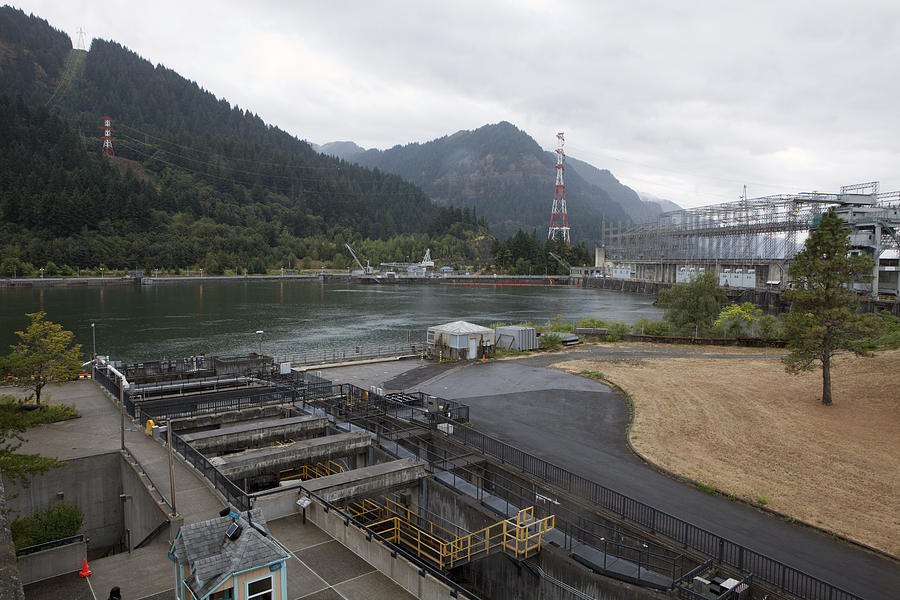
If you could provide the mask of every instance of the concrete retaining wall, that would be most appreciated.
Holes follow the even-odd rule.
[[[133,548],[163,522],[169,518],[170,509],[155,490],[150,490],[151,486],[149,480],[136,466],[127,460],[121,460],[120,465],[123,493],[128,498],[124,502],[120,500],[122,506],[125,530],[131,530],[131,544]],[[168,532],[160,532],[155,540],[171,541],[178,529],[170,525]]]
[[[83,560],[87,555],[86,542],[81,541],[45,550],[17,558],[19,574],[22,584],[25,585],[53,577],[76,572],[81,569]]]
[[[307,509],[307,518],[326,533],[384,574],[408,592],[421,600],[433,600],[451,598],[451,588],[425,572],[420,572],[419,568],[399,554],[392,556],[392,549],[375,538],[367,539],[365,530],[351,524],[346,526],[344,518],[335,510],[325,511],[321,505],[314,501]],[[501,598],[513,597],[506,594],[502,594],[494,597]],[[299,517],[299,506],[295,508]]]
[[[291,515],[298,514],[299,508],[296,503],[300,496],[300,492],[298,487],[287,487],[278,492],[262,496],[251,496],[252,508],[257,509],[261,509],[267,521],[271,521]]]
[[[7,481],[8,503],[12,518],[30,515],[47,508],[61,500],[79,507],[85,513],[81,532],[89,539],[91,550],[113,546],[120,540],[123,523],[122,503],[119,498],[122,487],[120,464],[122,459],[119,451],[94,456],[68,460],[66,466],[32,478],[30,487],[26,488],[10,485]]]
[[[485,598],[516,598],[524,600],[572,600],[573,594],[550,580],[539,576],[525,565],[519,565],[503,555],[493,555],[459,568],[458,577],[469,582],[475,593]],[[538,566],[548,575],[584,593],[588,597],[598,600],[655,600],[678,597],[674,592],[661,592],[628,584],[596,574],[558,551],[545,548],[541,553],[526,562]]]

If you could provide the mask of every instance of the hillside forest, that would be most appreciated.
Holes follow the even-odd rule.
[[[39,18],[6,6],[0,8],[0,173],[0,276],[26,275],[39,269],[60,274],[103,268],[175,271],[202,268],[208,273],[260,273],[272,269],[348,268],[353,262],[344,245],[348,242],[361,257],[372,262],[418,260],[428,248],[444,264],[488,267],[494,262],[492,250],[504,251],[497,267],[553,273],[560,267],[544,257],[510,255],[526,246],[495,241],[477,201],[461,198],[435,203],[423,190],[399,176],[318,153],[308,143],[262,121],[257,115],[228,103],[162,65],[154,65],[115,42],[94,39],[88,51],[74,49],[68,36]],[[113,117],[114,156],[101,156],[101,116]],[[571,262],[580,263],[577,247],[557,249]]]

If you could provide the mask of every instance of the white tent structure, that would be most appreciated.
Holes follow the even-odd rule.
[[[433,358],[438,357],[453,359],[475,359],[481,357],[488,347],[493,347],[495,343],[495,333],[493,329],[462,321],[456,321],[427,328],[427,343],[429,355]]]

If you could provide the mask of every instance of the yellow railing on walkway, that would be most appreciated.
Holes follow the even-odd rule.
[[[498,522],[483,529],[463,536],[459,536],[393,501],[385,498],[381,503],[368,499],[348,505],[344,508],[376,533],[430,561],[443,569],[448,569],[494,553],[502,551],[520,561],[539,552],[541,548],[541,535],[555,526],[555,515],[535,520],[533,506],[522,510],[514,517]]]
[[[299,467],[281,470],[278,474],[278,481],[283,481],[295,479],[307,480],[343,472],[345,470],[343,466],[329,459],[326,463],[317,463],[314,465],[303,465]]]

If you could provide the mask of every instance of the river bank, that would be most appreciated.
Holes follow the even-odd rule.
[[[149,285],[191,282],[224,281],[324,281],[382,285],[405,284],[476,285],[488,286],[495,285],[512,285],[542,287],[553,286],[567,286],[582,287],[581,279],[576,279],[565,276],[519,276],[497,275],[446,275],[412,276],[364,275],[341,272],[320,272],[300,274],[204,275],[155,276],[86,277],[0,278],[0,288],[31,287],[75,287],[109,285]]]

